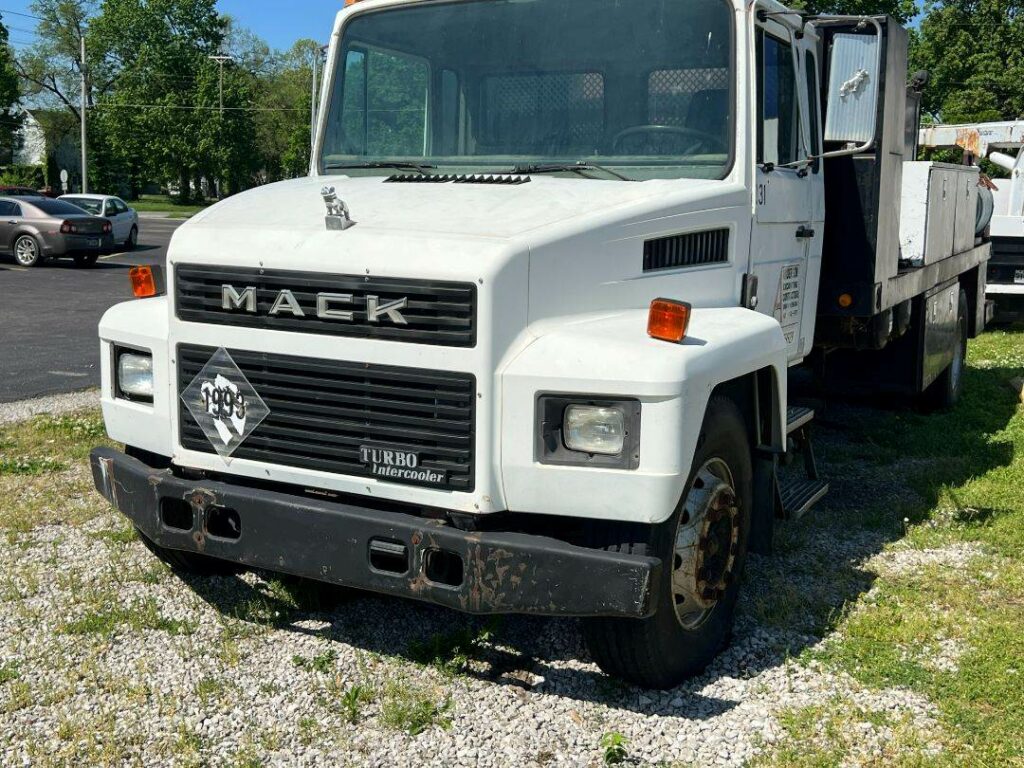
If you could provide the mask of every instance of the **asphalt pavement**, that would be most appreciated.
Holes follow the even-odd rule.
[[[184,221],[143,216],[140,220],[140,237],[137,249],[127,253],[117,252],[102,257],[93,268],[79,268],[70,260],[50,261],[31,269],[19,267],[10,255],[0,255],[0,403],[95,387],[100,385],[98,324],[104,312],[112,305],[132,298],[127,269],[134,265],[166,262],[167,248],[173,233]]]

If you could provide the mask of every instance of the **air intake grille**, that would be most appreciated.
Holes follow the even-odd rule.
[[[421,184],[444,183],[492,185],[520,185],[531,182],[530,176],[513,174],[487,175],[482,174],[466,175],[446,174],[442,175],[432,174],[396,174],[385,179],[384,183],[402,183]]]
[[[644,271],[651,271],[689,267],[728,262],[729,229],[719,229],[655,239],[644,243]]]
[[[475,377],[469,374],[316,359],[230,350],[233,360],[269,408],[269,415],[235,451],[231,457],[354,476],[372,477],[371,468],[361,461],[361,446],[417,453],[420,467],[444,474],[444,481],[428,487],[470,492],[474,486],[474,439]],[[179,392],[187,388],[216,350],[212,348],[180,345],[177,355]],[[180,443],[184,448],[211,454],[214,448],[179,398]],[[391,482],[416,485],[416,481],[387,479]]]
[[[471,283],[413,280],[278,270],[263,270],[179,264],[175,269],[175,305],[177,317],[183,321],[336,336],[344,336],[458,347],[475,346],[476,286]],[[379,307],[398,306],[397,314],[380,313],[371,321],[368,314],[368,296]],[[290,292],[296,303],[298,311],[288,302],[279,303],[277,315],[271,312],[283,291]],[[229,287],[240,298],[225,309],[225,292]],[[330,300],[320,308],[318,300],[321,295],[331,296]],[[247,303],[249,288],[255,293],[253,306]]]

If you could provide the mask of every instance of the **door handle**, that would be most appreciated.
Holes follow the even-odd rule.
[[[796,237],[799,239],[808,239],[813,238],[816,234],[814,229],[803,225],[801,225],[796,232]]]

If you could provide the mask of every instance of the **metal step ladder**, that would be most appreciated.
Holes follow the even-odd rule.
[[[802,454],[806,478],[781,478],[776,464],[775,475],[776,510],[778,516],[787,519],[799,519],[829,492],[829,483],[821,478],[817,466],[810,434],[810,427],[816,413],[810,407],[794,406],[787,410],[787,430],[788,440],[792,447],[790,452]]]

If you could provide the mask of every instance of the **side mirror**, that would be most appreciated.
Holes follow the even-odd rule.
[[[865,18],[860,22],[865,32],[837,33],[833,38],[830,54],[826,121],[824,128],[824,142],[854,144],[858,147],[826,153],[826,157],[864,152],[872,149],[876,140],[879,91],[882,63],[882,33],[880,24],[875,19]],[[868,28],[869,24],[874,26],[874,35]]]

